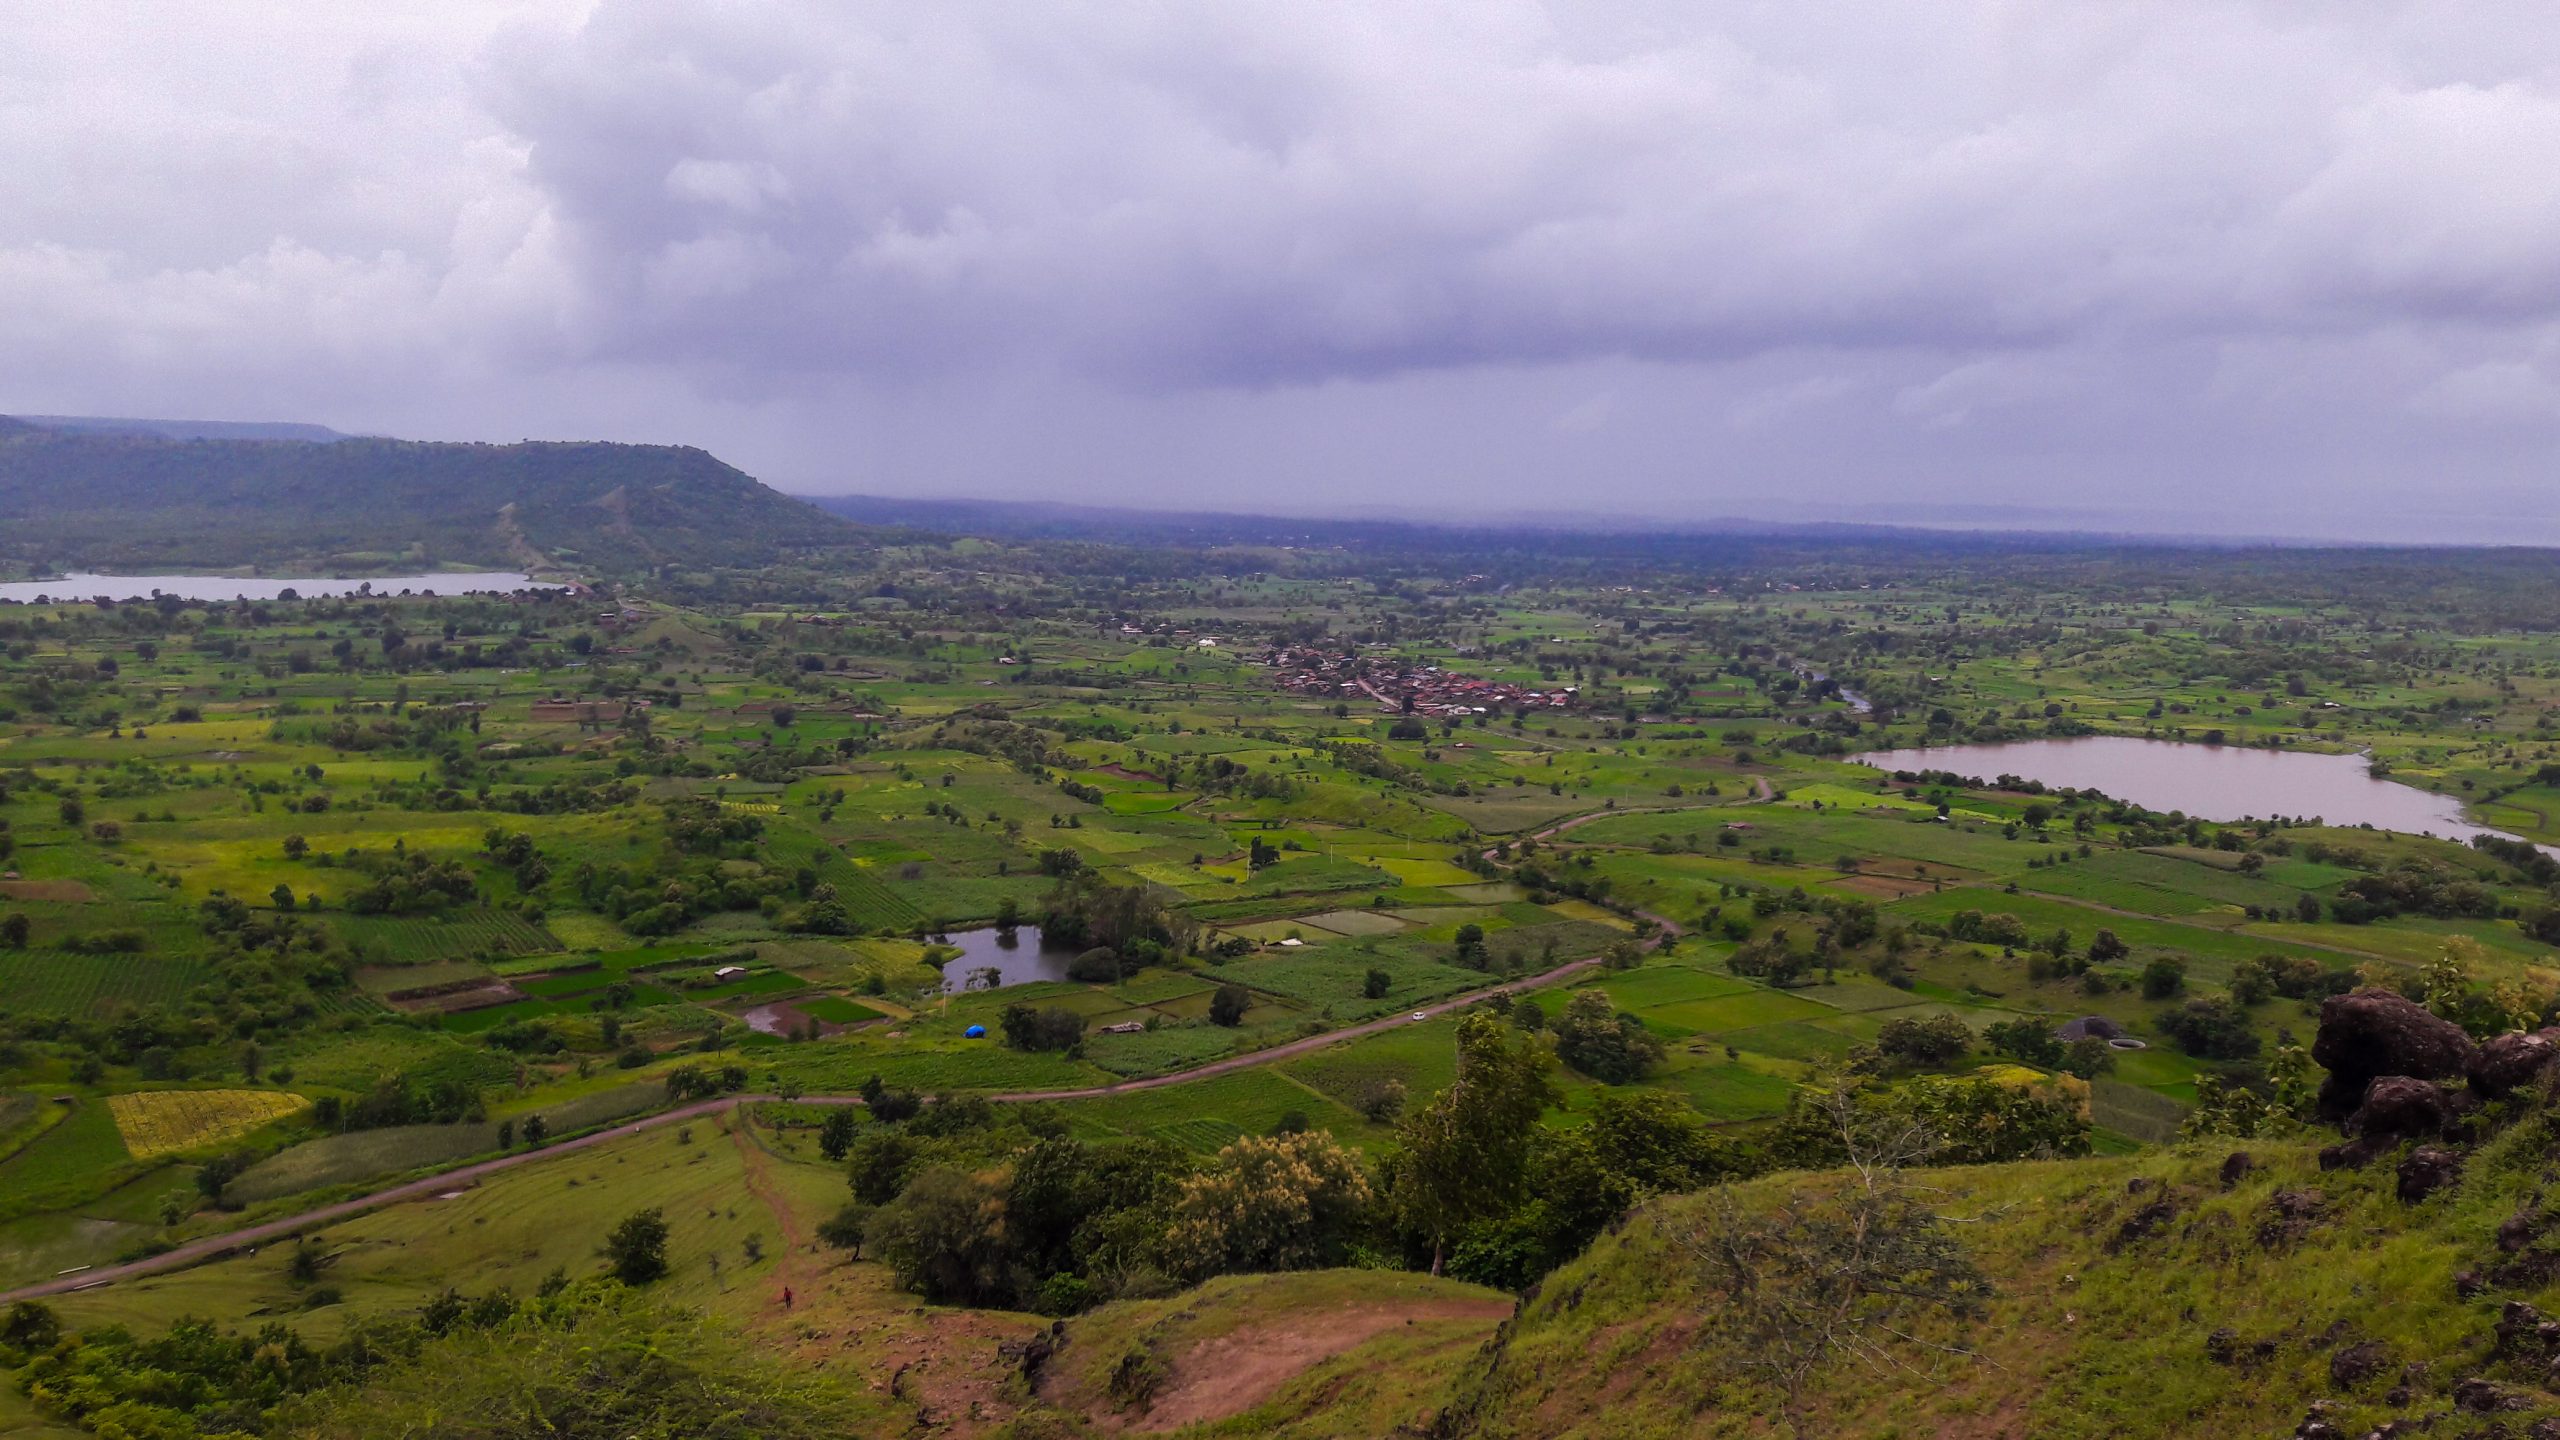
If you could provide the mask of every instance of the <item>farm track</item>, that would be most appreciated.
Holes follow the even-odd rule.
[[[151,1257],[92,1269],[0,1292],[0,1304],[64,1294],[181,1269],[397,1203],[428,1198],[532,1162],[622,1139],[663,1126],[698,1119],[777,1096],[739,1095],[707,1100],[626,1122],[542,1148],[495,1157],[296,1214],[193,1240]],[[1164,1075],[1087,1088],[999,1093],[987,1097],[998,1103],[1030,1103],[1101,1098],[1170,1087],[1289,1060],[1334,1045],[1416,1023],[1412,1015],[1436,1018],[1492,997],[1548,987],[1598,966],[1600,958],[1590,955],[1544,973],[1467,992],[1409,1012]],[[862,1104],[859,1095],[799,1095],[796,1104]]]

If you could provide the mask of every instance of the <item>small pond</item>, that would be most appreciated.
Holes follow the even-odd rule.
[[[997,988],[1041,981],[1067,979],[1067,966],[1081,951],[1045,944],[1038,926],[1024,925],[1009,933],[990,928],[949,932],[943,942],[964,952],[943,964],[944,990],[955,993],[968,989],[973,972],[996,971],[996,987],[981,985],[974,988]]]
[[[2177,811],[2214,822],[2263,817],[2318,818],[2333,826],[2361,826],[2466,841],[2477,835],[2504,835],[2465,820],[2459,800],[2372,776],[2365,756],[2103,736],[2034,740],[1885,751],[1857,757],[1863,763],[1890,771],[1940,770],[1982,779],[2010,775],[2059,788],[2089,788],[2156,811]]]
[[[410,591],[449,595],[469,593],[502,593],[536,587],[527,575],[510,572],[454,572],[445,574],[347,578],[241,577],[173,574],[128,576],[75,573],[52,579],[0,583],[0,602],[83,602],[102,597],[120,600],[149,599],[156,593],[196,602],[277,600],[289,588],[302,598],[355,595],[361,591],[388,596]]]

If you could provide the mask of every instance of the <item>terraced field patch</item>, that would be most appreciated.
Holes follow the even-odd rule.
[[[0,952],[0,995],[6,995],[6,1008],[13,1013],[87,1018],[114,1004],[145,1009],[174,1003],[207,977],[209,967],[198,958],[149,955],[82,955],[36,951]]]
[[[237,1138],[307,1108],[310,1102],[300,1095],[279,1091],[230,1089],[153,1091],[114,1095],[105,1101],[127,1150],[136,1158],[149,1159],[214,1145]]]

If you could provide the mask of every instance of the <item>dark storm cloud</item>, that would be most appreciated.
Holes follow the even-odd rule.
[[[834,3],[391,6],[283,28],[219,7],[170,6],[155,50],[87,11],[45,16],[1,73],[0,329],[15,408],[282,414],[426,434],[604,433],[708,443],[786,484],[1259,504],[1403,500],[1701,515],[1981,502],[2107,509],[2148,525],[2515,535],[2559,419],[2560,27],[2535,5],[1898,3],[1833,6]]]

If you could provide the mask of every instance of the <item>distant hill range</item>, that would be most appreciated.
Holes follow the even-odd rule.
[[[292,441],[323,443],[355,438],[324,426],[287,422],[202,421],[112,417],[21,415],[11,418],[38,429],[77,434],[134,436],[175,440],[210,439]]]
[[[463,444],[348,437],[318,426],[0,417],[0,560],[35,569],[327,564],[334,568],[395,570],[420,564],[466,564],[549,573],[614,574],[665,564],[768,564],[786,552],[861,541],[861,529],[784,495],[698,449],[602,443]]]

